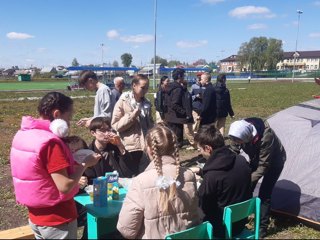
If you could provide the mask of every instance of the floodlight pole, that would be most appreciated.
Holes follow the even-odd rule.
[[[104,51],[103,46],[104,48],[104,43],[102,43],[100,44],[101,48],[101,64],[102,62],[101,66],[103,67],[104,63]]]
[[[293,56],[294,58],[294,62],[292,74],[292,83],[294,82],[295,76],[296,59],[298,56],[297,50],[298,40],[299,31],[300,19],[300,15],[304,12],[300,10],[297,10],[298,18],[298,26],[296,39],[295,48],[295,52]]]
[[[156,87],[156,77],[155,79],[156,71],[156,35],[157,19],[157,0],[154,0],[154,53],[153,70],[153,89],[157,88]]]

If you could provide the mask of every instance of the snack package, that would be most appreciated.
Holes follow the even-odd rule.
[[[81,149],[79,150],[74,153],[73,152],[73,157],[76,162],[80,164],[85,162],[87,156],[90,155],[95,154],[95,152],[89,149]]]
[[[107,191],[107,178],[105,177],[100,177],[93,179],[93,203],[95,207],[106,207],[107,205],[108,194]]]
[[[119,200],[119,185],[118,183],[119,175],[117,171],[113,171],[113,172],[106,173],[105,175],[107,179],[107,186],[108,200]]]

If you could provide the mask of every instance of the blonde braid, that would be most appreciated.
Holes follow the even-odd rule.
[[[173,137],[174,151],[173,156],[175,159],[176,168],[176,172],[175,181],[177,181],[178,175],[179,177],[180,167],[179,150],[176,136],[173,133]],[[169,197],[169,202],[171,203],[176,195],[177,190],[177,186],[176,183],[175,183],[170,186]]]
[[[163,175],[162,168],[162,163],[158,154],[157,144],[156,137],[153,133],[151,136],[151,144],[152,152],[152,156],[154,163],[158,176],[162,176]]]

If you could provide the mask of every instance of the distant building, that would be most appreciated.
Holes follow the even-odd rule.
[[[237,60],[237,55],[232,55],[224,59],[220,60],[220,72],[240,72],[240,66],[238,61]]]
[[[141,70],[137,73],[142,74],[149,75],[153,75],[154,65],[154,64],[148,64],[146,65],[140,69]],[[156,70],[155,72],[156,74],[160,74],[160,70],[159,69],[163,67],[163,65],[159,63],[157,64],[155,64]]]
[[[296,52],[284,52],[283,58],[284,59],[277,63],[277,70],[293,70],[294,66],[296,70],[306,70],[304,71],[313,70],[319,70],[320,68],[320,51],[297,51],[297,54],[296,61],[294,64],[294,53]],[[224,59],[220,60],[220,72],[235,72],[246,71],[247,67],[240,69],[240,65],[237,59],[237,55],[232,55]]]
[[[320,51],[297,51],[298,55],[297,53],[295,64],[294,61],[294,53],[296,52],[284,52],[284,55],[283,60],[278,63],[277,64],[277,70],[291,70],[294,68],[297,70],[319,70],[320,68]]]

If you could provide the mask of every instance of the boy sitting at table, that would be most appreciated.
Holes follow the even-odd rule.
[[[91,135],[94,137],[93,142],[89,145],[89,149],[93,150],[93,151],[102,155],[102,157],[97,164],[89,168],[87,168],[84,174],[88,179],[88,184],[92,184],[93,179],[101,176],[105,176],[105,173],[109,172],[113,172],[115,170],[119,173],[119,177],[124,178],[131,178],[133,175],[132,171],[128,168],[126,162],[130,161],[131,157],[126,150],[119,137],[112,130],[110,122],[107,117],[95,117],[91,122],[89,127]]]

